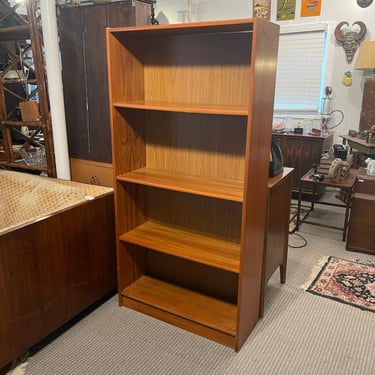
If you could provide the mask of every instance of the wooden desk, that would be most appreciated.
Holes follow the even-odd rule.
[[[347,135],[340,135],[341,138],[343,138],[343,142],[344,144],[348,143],[349,147],[369,156],[374,156],[375,154],[375,143],[368,143],[364,140],[356,137],[352,137]]]
[[[359,169],[351,168],[347,176],[342,180],[338,182],[332,179],[326,179],[322,181],[316,181],[311,178],[311,172],[306,173],[300,180],[300,184],[299,191],[298,200],[297,219],[296,230],[298,230],[301,223],[306,223],[319,226],[342,230],[343,232],[342,240],[345,242],[348,223],[349,213],[352,193],[358,171]],[[314,210],[314,206],[316,203],[319,204],[340,207],[345,207],[345,216],[344,223],[343,227],[339,227],[310,221],[300,218],[300,212],[303,186],[306,182],[312,185],[313,191],[311,198],[310,212]],[[343,189],[346,193],[346,204],[339,204],[328,202],[321,202],[315,200],[315,189],[320,186],[321,187],[333,187]]]
[[[263,261],[263,267],[259,317],[262,317],[264,312],[264,290],[268,281],[278,267],[280,270],[280,282],[285,284],[286,278],[286,273],[289,229],[290,206],[291,200],[291,189],[293,172],[293,168],[284,168],[283,172],[268,180],[267,220],[267,231],[265,234],[265,247]]]

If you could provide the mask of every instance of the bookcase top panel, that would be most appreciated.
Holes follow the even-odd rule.
[[[177,34],[207,33],[220,32],[226,33],[231,32],[236,32],[253,31],[255,24],[259,22],[268,22],[257,18],[250,18],[246,19],[228,20],[218,21],[196,22],[189,23],[169,24],[145,26],[125,27],[109,28],[108,32],[113,34],[126,32],[130,34],[135,32],[138,36],[141,34],[150,32],[160,34],[166,34],[170,33]]]

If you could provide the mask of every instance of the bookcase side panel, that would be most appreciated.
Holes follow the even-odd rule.
[[[120,33],[112,32],[110,28],[107,32],[108,73],[109,77],[110,105],[112,106],[119,102],[123,102],[144,99],[144,68],[142,47],[138,38],[127,38],[125,33]]]
[[[256,19],[255,22],[252,45],[251,76],[249,99],[249,113],[247,135],[247,146],[245,168],[245,182],[241,248],[239,297],[237,351],[241,347],[258,320],[259,300],[261,286],[262,266],[264,247],[264,234],[266,229],[267,195],[267,186],[272,130],[272,124],[278,43],[279,26],[262,20]]]

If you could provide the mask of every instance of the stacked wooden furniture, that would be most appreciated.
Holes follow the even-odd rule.
[[[267,188],[279,26],[259,19],[107,29],[108,62],[115,190],[119,303],[239,350],[258,321],[266,228]]]
[[[20,15],[18,12],[21,2],[11,7],[7,1],[0,0],[0,45],[3,58],[7,60],[5,66],[0,73],[0,90],[1,94],[0,105],[1,110],[0,119],[1,140],[2,152],[0,159],[0,165],[9,169],[26,170],[40,172],[46,172],[49,176],[56,177],[56,172],[51,124],[48,100],[46,76],[43,57],[40,19],[37,0],[29,0],[25,1],[27,15]],[[19,149],[30,149],[30,147],[45,149],[46,165],[29,165],[25,163],[19,153]],[[17,114],[20,104],[36,104],[38,114],[34,117],[26,116],[24,111],[22,121]]]
[[[329,170],[333,161],[334,161],[334,157],[328,157],[324,156],[322,157],[321,157],[317,171],[318,174],[322,174],[325,178],[328,178],[329,172]],[[353,154],[348,154],[347,159],[342,161],[342,166],[340,169],[340,180],[342,180],[346,177],[350,170],[353,164]]]
[[[105,27],[131,26],[151,24],[152,6],[156,0],[139,0],[133,1],[127,0],[72,7],[60,7],[59,12],[59,29],[62,63],[62,71],[67,130],[72,179],[81,182],[92,182],[93,177],[98,178],[101,185],[112,186],[112,169],[111,140],[108,97],[105,33]]]

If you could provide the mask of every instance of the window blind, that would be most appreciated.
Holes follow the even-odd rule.
[[[325,62],[326,38],[326,27],[321,25],[309,30],[299,30],[281,31],[279,42],[279,49],[277,67],[275,98],[275,112],[302,112],[315,113],[320,111],[320,105],[323,86]]]

